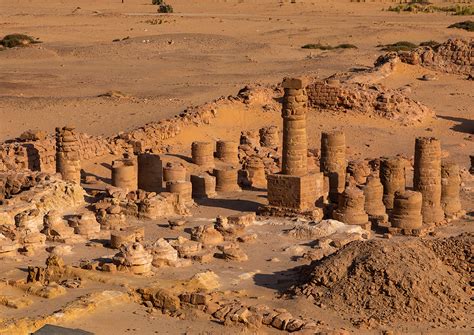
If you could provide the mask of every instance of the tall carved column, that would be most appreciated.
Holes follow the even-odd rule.
[[[265,215],[307,215],[319,220],[322,216],[322,211],[316,208],[316,202],[323,203],[324,191],[323,175],[319,173],[308,173],[307,161],[308,151],[306,125],[307,97],[303,80],[296,78],[285,78],[283,82],[284,94],[282,107],[283,129],[282,171],[278,174],[268,174],[267,179],[268,199],[269,205],[261,208],[260,212]]]
[[[282,174],[288,175],[301,176],[307,174],[307,151],[308,147],[307,143],[306,120],[306,105],[308,98],[301,80],[295,79],[287,79],[283,81],[284,93],[282,110],[283,126],[283,142],[282,165]]]

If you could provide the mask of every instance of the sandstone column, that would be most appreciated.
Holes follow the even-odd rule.
[[[211,198],[216,196],[216,178],[206,173],[196,175],[191,175],[190,179],[192,184],[192,198]]]
[[[266,126],[268,127],[264,127],[259,130],[260,140],[260,145],[263,147],[274,148],[278,148],[280,144],[279,143],[279,128],[276,126]]]
[[[445,213],[448,217],[456,217],[462,210],[460,198],[460,187],[461,181],[459,169],[458,165],[452,162],[442,161],[441,179],[442,191],[441,204],[443,209]]]
[[[164,182],[177,181],[185,181],[186,179],[186,173],[187,175],[186,167],[180,163],[168,162],[163,168],[163,180]]]
[[[355,225],[359,225],[366,229],[370,229],[370,224],[368,215],[365,211],[365,197],[363,192],[355,186],[348,186],[340,195],[337,210],[333,214],[334,219],[348,224]]]
[[[316,209],[316,201],[324,197],[324,186],[322,174],[308,173],[308,158],[306,124],[307,98],[304,80],[296,78],[285,78],[282,85],[285,91],[282,106],[283,132],[282,169],[281,174],[268,174],[267,179],[267,185],[269,206],[262,207],[260,212],[272,215],[302,214],[308,214],[316,218],[321,216],[322,211]]]
[[[441,147],[440,142],[437,138],[422,137],[416,138],[415,149],[414,176],[413,186],[415,191],[421,192],[422,196],[422,207],[423,223],[428,224],[432,224],[440,222],[444,219],[444,213],[441,207]]]
[[[321,152],[320,167],[321,171],[329,177],[329,196],[332,202],[336,202],[339,194],[343,192],[345,187],[346,169],[347,165],[346,160],[346,141],[344,132],[340,131],[334,131],[332,132],[323,132],[321,136]]]
[[[392,227],[404,229],[418,229],[422,228],[422,217],[421,213],[422,207],[422,195],[420,192],[410,191],[404,191],[402,192],[396,192],[394,197],[393,208],[392,212],[390,214],[390,222]]]
[[[226,166],[221,168],[215,168],[213,173],[216,178],[216,192],[230,192],[241,191],[241,190],[238,184],[238,169],[230,166]]]
[[[229,141],[219,140],[216,144],[216,157],[220,160],[226,163],[233,165],[238,165],[239,163],[238,150],[238,143],[233,141]]]
[[[56,172],[59,172],[64,180],[70,181],[76,183],[80,183],[81,177],[81,168],[79,154],[79,144],[77,136],[74,131],[74,128],[68,126],[61,128],[56,128]]]
[[[386,209],[383,203],[383,187],[378,176],[371,175],[367,179],[367,181],[363,189],[365,197],[365,210],[369,216],[370,220],[378,220],[387,221],[388,217],[386,213]]]
[[[214,167],[214,143],[210,142],[192,142],[192,160],[194,164],[205,167],[210,168]]]
[[[282,174],[298,176],[304,176],[307,172],[307,144],[306,121],[306,109],[307,96],[301,79],[291,79],[287,78],[283,81],[284,93],[282,110],[283,126],[283,142],[282,165]]]
[[[147,153],[143,153],[138,155],[138,188],[144,190],[148,192],[154,192],[159,193],[162,188],[162,176],[163,172],[162,163],[160,156],[156,154]]]
[[[138,182],[137,169],[132,159],[127,159],[123,159],[115,160],[112,164],[112,185],[116,187],[127,189],[129,191],[136,191],[138,187]]]
[[[382,158],[380,165],[380,177],[384,190],[383,200],[385,207],[390,211],[393,207],[394,196],[395,192],[404,192],[406,183],[405,176],[405,162],[401,158],[397,157],[393,157],[391,158]]]

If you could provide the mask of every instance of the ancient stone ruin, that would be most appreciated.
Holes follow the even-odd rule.
[[[74,131],[74,128],[68,127],[63,127],[62,129],[58,128],[56,130],[56,171],[60,173],[63,179],[71,182],[80,183],[81,177],[81,170],[79,154],[78,140]]]
[[[417,48],[414,51],[393,53],[380,57],[377,61],[377,63],[383,62],[387,59],[391,59],[398,57],[402,62],[414,65],[420,65],[427,68],[438,71],[457,74],[472,75],[474,71],[473,58],[474,40],[450,39],[448,41],[434,46],[425,46]]]
[[[384,248],[403,240],[403,235],[416,236],[412,239],[418,245],[435,238],[437,226],[463,218],[461,195],[466,171],[450,161],[442,160],[441,141],[436,138],[420,137],[416,139],[413,162],[401,156],[369,157],[351,152],[351,136],[339,128],[321,129],[321,148],[310,148],[307,135],[315,130],[307,122],[308,116],[325,108],[359,110],[373,108],[378,112],[387,113],[408,103],[408,115],[418,108],[425,113],[424,107],[405,99],[397,100],[399,92],[388,98],[379,89],[342,81],[307,82],[300,78],[285,78],[282,83],[283,93],[281,108],[282,126],[266,125],[239,131],[234,138],[183,142],[183,151],[174,153],[172,146],[163,146],[163,139],[178,135],[184,126],[208,124],[216,115],[216,103],[158,124],[151,124],[113,138],[96,138],[75,132],[72,127],[57,128],[56,141],[47,135],[25,134],[23,142],[4,144],[0,150],[0,169],[14,170],[0,173],[0,259],[14,265],[20,257],[47,256],[46,267],[30,266],[27,279],[0,283],[0,288],[17,289],[43,299],[50,299],[90,283],[104,291],[96,299],[123,299],[128,303],[137,302],[151,314],[158,310],[172,317],[203,317],[234,326],[242,325],[258,332],[265,326],[288,332],[325,331],[334,327],[317,323],[312,316],[291,314],[289,310],[256,304],[254,295],[243,290],[239,284],[251,279],[257,283],[268,275],[259,271],[282,271],[270,277],[284,292],[294,292],[324,301],[327,294],[337,297],[330,303],[347,308],[338,291],[366,312],[368,291],[379,299],[380,294],[364,281],[364,293],[344,286],[354,276],[381,278],[368,270],[344,271],[349,259],[357,266],[365,263],[357,257],[359,250],[377,270],[393,265],[388,260],[395,251]],[[422,310],[397,300],[391,311],[406,316],[406,310]],[[401,280],[396,290],[388,283],[376,282],[401,300],[397,289],[406,283]],[[91,168],[104,174],[89,184],[86,170]],[[284,258],[297,262],[317,262],[290,270]],[[0,292],[0,305],[18,303]],[[83,307],[98,304],[82,297],[76,304]],[[67,266],[60,257],[73,254],[76,261]],[[17,327],[17,322],[0,320],[0,326]],[[450,243],[442,248],[459,253]],[[420,257],[433,260],[426,249]],[[109,287],[116,287],[118,293],[107,293]],[[408,181],[413,167],[413,186]],[[86,172],[81,186],[81,168]],[[455,291],[461,301],[465,294]],[[330,264],[324,269],[318,268],[319,264]],[[376,260],[373,254],[385,253]],[[462,257],[447,257],[449,262]],[[414,271],[412,257],[408,266]],[[51,168],[57,164],[57,175]],[[466,265],[455,264],[466,271]],[[377,314],[385,314],[381,306]],[[271,92],[281,92],[279,86]]]
[[[306,126],[307,98],[304,81],[297,78],[285,78],[282,85],[285,91],[282,108],[283,126],[282,170],[280,174],[272,174],[267,176],[268,184],[268,196],[269,206],[266,210],[272,211],[272,208],[285,208],[290,211],[301,212],[312,212],[316,210],[315,206],[316,200],[323,193],[321,189],[317,189],[316,175],[312,173],[308,173],[307,164],[307,141]]]

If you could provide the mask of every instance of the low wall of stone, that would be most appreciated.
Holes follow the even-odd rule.
[[[329,109],[368,115],[370,114],[407,124],[412,124],[423,121],[426,118],[434,115],[434,112],[427,107],[418,102],[407,97],[400,91],[389,89],[379,84],[368,84],[349,82],[343,82],[333,79],[328,79],[311,82],[307,87],[308,101],[309,107],[317,109]]]

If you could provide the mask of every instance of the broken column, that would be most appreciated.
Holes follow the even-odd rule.
[[[422,195],[420,192],[412,191],[405,191],[401,192],[396,192],[394,197],[393,208],[390,214],[390,222],[392,227],[403,229],[418,229],[422,228],[422,217],[421,213],[422,209]]]
[[[192,194],[192,183],[188,181],[170,181],[172,182],[167,182],[166,186],[167,192],[175,194],[177,194],[179,203],[186,205],[189,205],[193,203]]]
[[[353,160],[349,161],[347,168],[347,174],[348,174],[353,177],[357,185],[362,185],[366,183],[367,179],[367,178],[371,173],[371,171],[368,160],[364,160],[360,159],[362,160]]]
[[[154,192],[159,193],[162,188],[162,176],[163,172],[162,163],[160,156],[156,154],[148,153],[142,153],[138,155],[138,188],[145,191],[150,192]]]
[[[228,192],[241,191],[241,190],[238,184],[238,169],[230,166],[227,166],[219,168],[215,168],[213,173],[216,178],[216,192]]]
[[[441,207],[441,145],[439,139],[428,137],[420,137],[416,139],[415,146],[414,171],[414,178],[413,182],[414,190],[422,193],[422,212],[424,224],[434,224],[443,221],[444,217],[444,213]]]
[[[321,147],[320,170],[329,177],[330,188],[329,193],[329,197],[333,202],[337,202],[338,194],[344,191],[345,186],[346,170],[347,165],[346,160],[346,151],[345,134],[341,131],[335,131],[331,132],[323,132],[321,136]]]
[[[371,175],[367,178],[367,182],[364,186],[365,205],[364,207],[366,212],[369,216],[369,219],[373,222],[379,223],[388,221],[388,217],[386,213],[386,209],[383,203],[383,186],[380,181],[380,179],[376,176]]]
[[[119,253],[113,257],[113,261],[117,266],[118,269],[122,271],[127,270],[134,274],[148,274],[151,270],[153,257],[139,242],[133,242],[135,243],[130,243],[121,247]]]
[[[74,128],[68,126],[61,128],[56,128],[56,172],[60,173],[63,179],[69,181],[76,183],[80,183],[81,177],[81,168],[79,152],[79,144],[77,136],[74,131]]]
[[[392,157],[390,158],[382,158],[380,165],[380,179],[383,186],[384,191],[383,200],[385,206],[387,210],[391,210],[393,207],[394,196],[395,192],[404,192],[406,183],[405,178],[405,163],[402,158],[396,157]]]
[[[358,225],[365,229],[370,229],[370,224],[368,215],[365,210],[365,199],[364,192],[359,189],[355,186],[350,185],[339,196],[339,200],[337,208],[333,214],[333,219],[352,225]]]
[[[282,107],[283,129],[282,174],[272,174],[267,176],[268,184],[268,196],[269,206],[261,209],[265,212],[294,212],[314,212],[316,199],[318,199],[323,191],[317,188],[317,178],[315,174],[308,174],[307,167],[307,142],[306,125],[307,97],[305,89],[305,84],[302,79],[297,79],[285,78],[283,82],[284,94]]]
[[[279,136],[279,128],[276,126],[266,126],[268,127],[264,127],[259,130],[260,140],[260,144],[262,147],[266,147],[275,149],[279,147],[280,143]]]
[[[460,198],[460,187],[461,181],[459,167],[456,163],[453,162],[443,161],[441,171],[441,182],[442,190],[441,201],[441,205],[447,217],[452,218],[458,216],[462,210]]]
[[[210,142],[196,142],[198,141],[192,143],[192,160],[194,164],[198,165],[203,167],[210,168],[214,167],[214,143]]]
[[[65,241],[73,236],[74,232],[74,228],[68,226],[65,220],[61,216],[57,211],[51,210],[44,217],[44,227],[41,232],[45,235],[48,240],[62,242],[64,243]]]
[[[115,160],[112,164],[112,185],[121,188],[126,189],[129,191],[133,191],[137,190],[138,186],[138,182],[137,169],[133,160],[124,158],[124,159]]]
[[[101,231],[101,227],[96,218],[94,213],[90,212],[86,212],[76,217],[71,219],[70,225],[74,228],[74,232],[87,238],[91,238],[95,237]]]
[[[178,181],[185,181],[186,179],[186,170],[185,166],[180,163],[178,163],[168,162],[163,168],[163,181],[165,182]]]
[[[211,198],[216,196],[216,178],[206,173],[202,174],[196,175],[191,175],[192,191],[192,198]]]
[[[249,158],[244,165],[244,177],[245,181],[244,182],[245,186],[257,188],[267,188],[267,183],[265,171],[265,166],[262,160],[259,157],[255,156]]]
[[[216,157],[220,160],[231,165],[238,165],[239,163],[238,150],[238,143],[233,141],[227,141],[219,140],[216,144]]]

